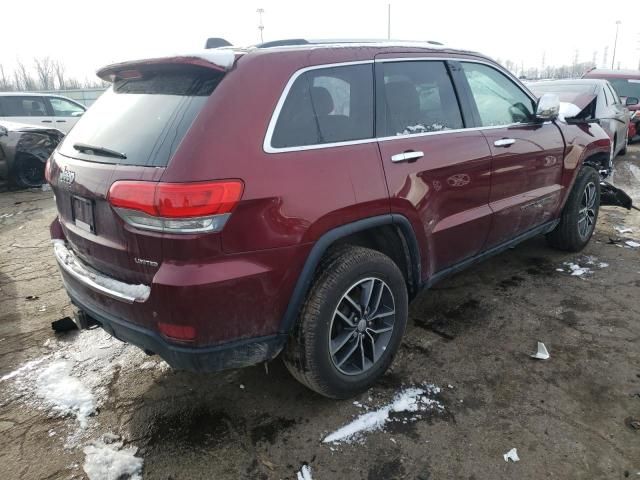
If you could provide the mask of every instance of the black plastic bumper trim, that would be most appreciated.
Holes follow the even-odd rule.
[[[115,317],[103,311],[99,311],[93,307],[89,307],[68,291],[72,302],[100,325],[107,333],[120,340],[138,347],[146,351],[157,354],[175,369],[197,372],[212,372],[249,366],[271,360],[277,356],[283,348],[286,341],[286,335],[275,335],[251,338],[208,347],[192,347],[175,345],[168,342],[156,332],[147,329]]]

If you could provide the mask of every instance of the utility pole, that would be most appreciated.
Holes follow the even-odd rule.
[[[607,67],[608,53],[608,46],[606,46],[604,47],[603,58],[603,68],[605,68]]]
[[[257,12],[259,16],[259,23],[258,27],[260,35],[260,42],[264,44],[263,33],[264,28],[262,16],[264,12],[264,8],[259,8],[258,7]]]
[[[622,22],[619,20],[617,21],[616,22],[616,32],[614,44],[612,62],[612,69],[614,68],[616,52],[617,43],[618,37],[619,27]]]
[[[388,7],[388,20],[387,37],[390,41],[391,35],[391,5],[389,2]]]

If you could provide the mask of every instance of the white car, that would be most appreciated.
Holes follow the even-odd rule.
[[[51,127],[61,131],[65,134],[69,132],[79,118],[86,111],[86,107],[79,103],[68,98],[51,94],[8,92],[0,92],[0,120],[8,121],[42,127]]]

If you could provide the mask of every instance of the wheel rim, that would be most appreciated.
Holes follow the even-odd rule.
[[[371,277],[360,280],[349,287],[338,303],[331,320],[329,344],[329,353],[334,366],[342,373],[348,375],[358,375],[372,368],[382,357],[392,337],[395,320],[395,300],[390,288],[383,280],[375,277]]]
[[[25,185],[32,186],[36,186],[42,184],[44,179],[43,174],[44,167],[40,161],[24,161],[20,167],[19,174],[19,178],[21,182]]]
[[[596,192],[597,192],[595,183],[589,182],[585,187],[582,196],[578,218],[578,229],[580,236],[584,239],[590,234],[594,227],[596,218]]]

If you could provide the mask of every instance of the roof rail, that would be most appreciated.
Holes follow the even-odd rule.
[[[223,38],[212,37],[207,39],[205,45],[204,49],[209,49],[223,47],[228,47],[233,45],[230,42]]]
[[[308,39],[297,38],[295,39],[284,39],[266,42],[254,46],[258,48],[265,48],[285,46],[314,45],[348,44],[385,43],[393,44],[396,43],[411,43],[420,44],[420,43],[443,47],[443,43],[437,41],[427,40],[417,41],[413,40],[409,41],[382,39]]]

